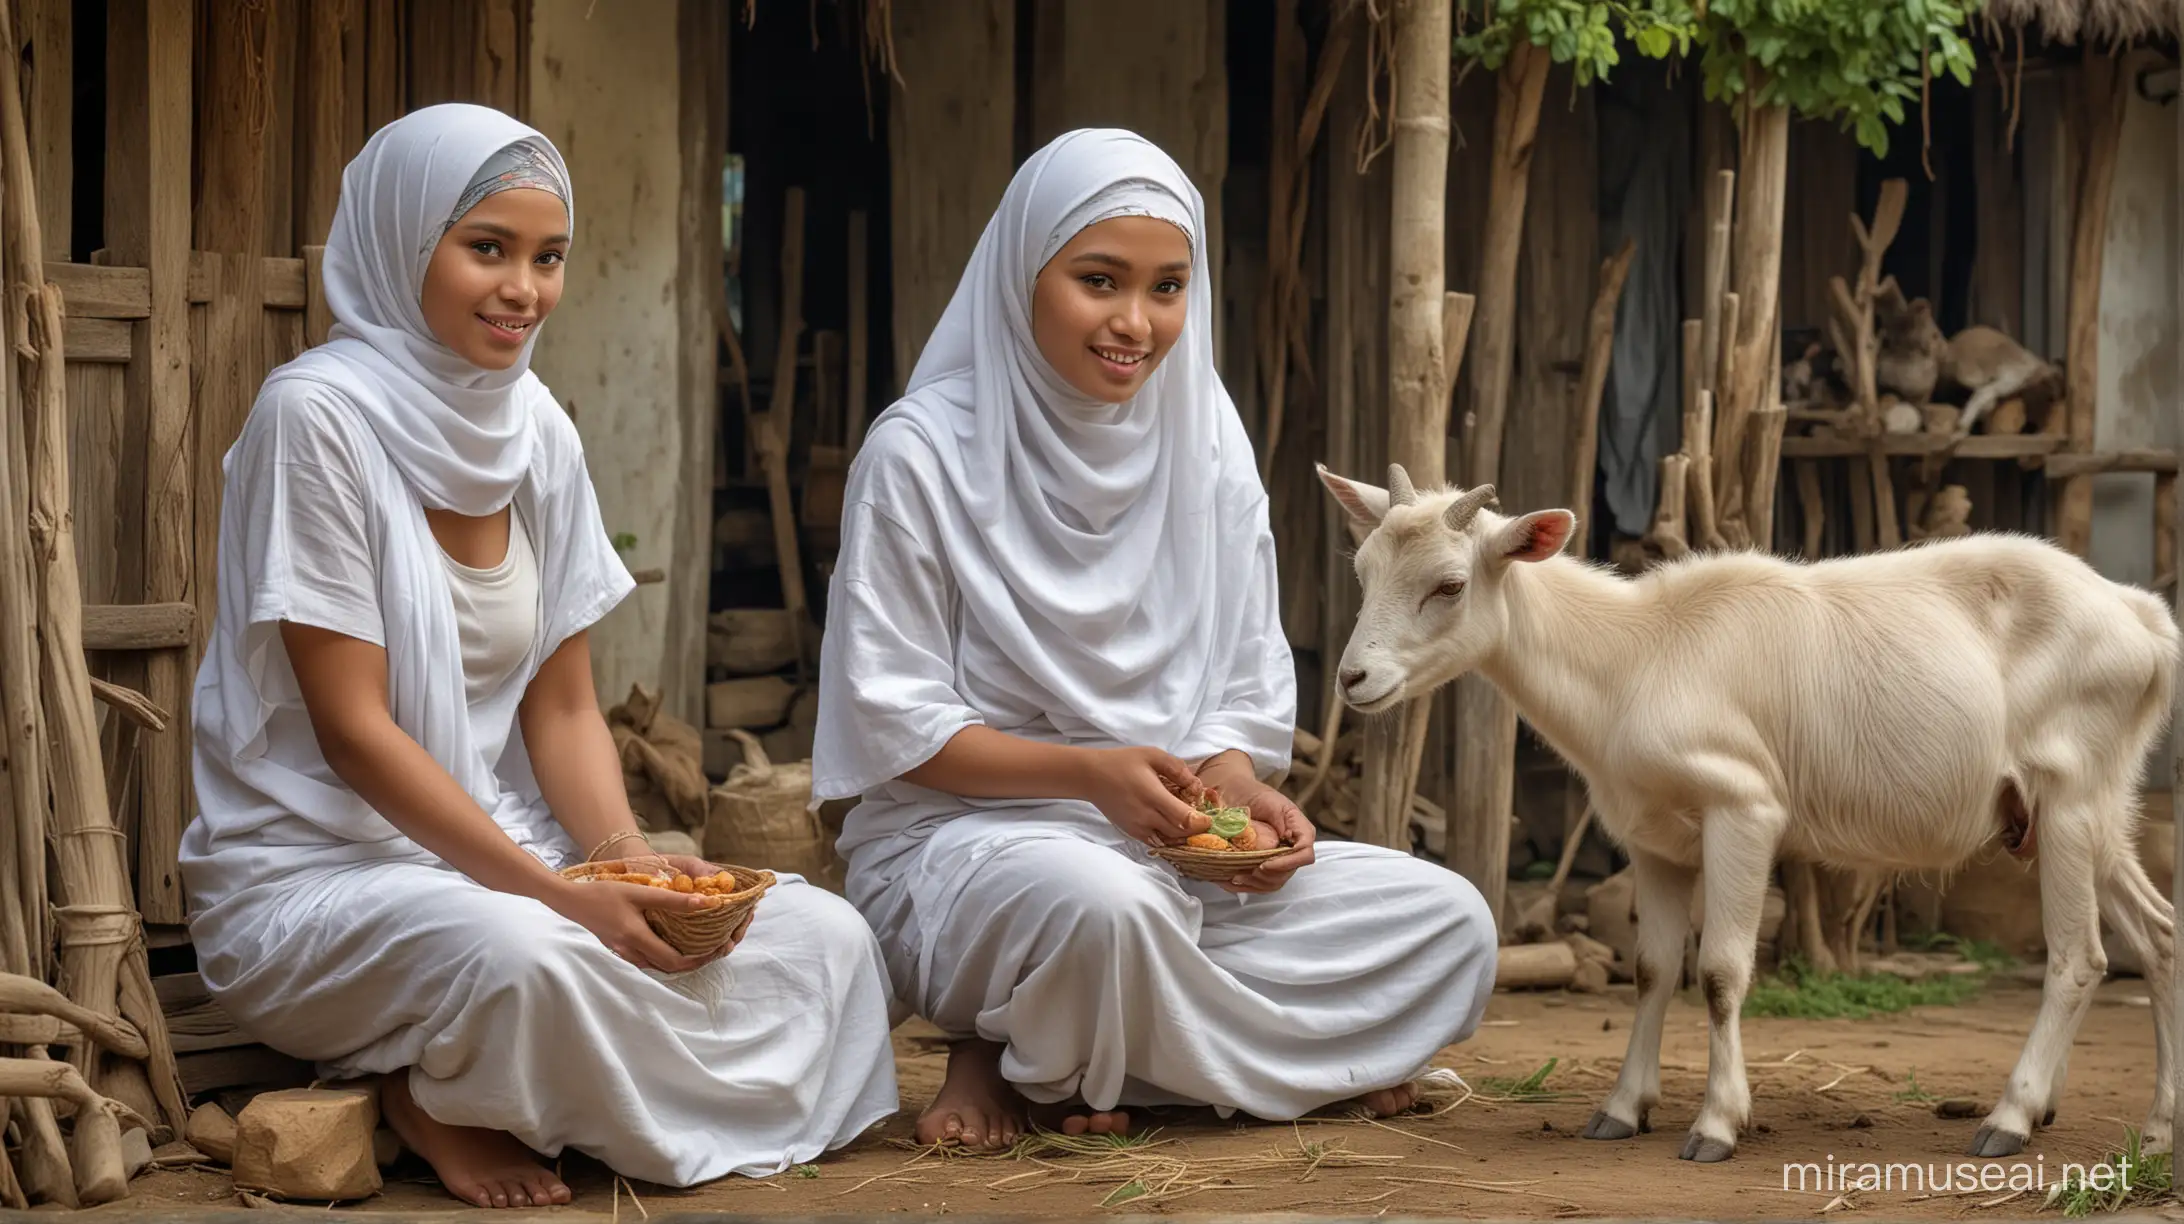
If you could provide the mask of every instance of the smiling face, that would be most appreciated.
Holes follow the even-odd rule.
[[[1033,334],[1042,354],[1058,375],[1083,394],[1108,403],[1123,403],[1135,395],[1177,342],[1186,321],[1189,280],[1192,273],[1190,242],[1179,228],[1161,219],[1135,216],[1112,218],[1085,228],[1060,250],[1039,273],[1033,294]]]
[[[516,363],[531,332],[555,308],[563,289],[562,271],[569,243],[567,211],[559,198],[546,191],[522,187],[488,195],[452,226],[435,247],[424,281],[421,310],[434,335],[451,350],[482,369],[504,370]]]

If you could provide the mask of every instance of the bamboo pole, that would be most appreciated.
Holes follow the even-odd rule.
[[[1721,487],[1715,510],[1734,546],[1751,545],[1745,493],[1740,484],[1745,429],[1749,418],[1762,405],[1767,380],[1780,378],[1768,355],[1776,349],[1779,326],[1779,288],[1786,182],[1789,116],[1786,105],[1748,108],[1743,117],[1737,187],[1732,275],[1739,301],[1733,377],[1726,399],[1717,399],[1716,480]]]
[[[1473,398],[1464,436],[1465,485],[1493,484],[1498,478],[1514,358],[1517,263],[1521,249],[1532,156],[1541,102],[1551,67],[1550,53],[1519,39],[1499,75],[1494,139],[1470,373]],[[1516,728],[1515,709],[1482,675],[1470,674],[1455,682],[1456,785],[1447,816],[1447,864],[1477,886],[1499,926],[1506,889],[1508,830],[1513,799]]]
[[[1597,294],[1588,319],[1588,341],[1578,391],[1576,427],[1577,436],[1573,451],[1568,505],[1579,521],[1573,533],[1581,556],[1585,550],[1598,448],[1598,415],[1612,352],[1617,307],[1635,254],[1635,239],[1627,237],[1618,252],[1602,261]]]
[[[1450,130],[1448,93],[1452,24],[1449,6],[1436,0],[1396,0],[1390,15],[1395,48],[1394,142],[1391,162],[1388,457],[1390,462],[1403,465],[1420,485],[1439,486],[1445,478],[1448,407],[1447,301],[1444,297],[1447,163]],[[1368,724],[1366,739],[1366,785],[1355,836],[1361,842],[1401,849],[1409,848],[1409,804],[1418,753],[1432,706],[1426,698],[1408,701],[1398,715]]]

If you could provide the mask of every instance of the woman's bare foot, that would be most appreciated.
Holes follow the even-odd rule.
[[[1035,1106],[1032,1112],[1033,1120],[1044,1129],[1074,1136],[1086,1134],[1123,1136],[1129,1133],[1131,1116],[1125,1111],[1091,1111],[1081,1099],[1053,1105]]]
[[[407,1070],[383,1076],[380,1096],[383,1116],[408,1148],[430,1163],[443,1186],[454,1196],[476,1206],[500,1208],[563,1205],[572,1201],[572,1191],[545,1167],[533,1151],[506,1132],[448,1125],[431,1118],[415,1101],[410,1092]]]
[[[1406,1113],[1417,1105],[1419,1094],[1416,1083],[1406,1083],[1393,1088],[1384,1089],[1365,1094],[1354,1102],[1372,1117],[1379,1118],[1391,1117]]]
[[[956,1043],[951,1050],[944,1084],[930,1106],[920,1115],[914,1131],[919,1144],[956,1143],[970,1149],[999,1150],[1013,1146],[1026,1128],[1024,1101],[1000,1072],[1002,1045],[982,1039],[972,1039]]]

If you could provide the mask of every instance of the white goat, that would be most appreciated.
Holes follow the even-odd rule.
[[[2037,851],[2048,961],[2042,1006],[2003,1095],[1969,1146],[1973,1156],[2014,1155],[2055,1114],[2073,1034],[2107,968],[2098,927],[2103,914],[2145,963],[2157,1034],[2154,1101],[2143,1130],[2148,1152],[2169,1150],[2173,909],[2146,878],[2134,851],[2140,769],[2168,717],[2181,636],[2163,600],[2102,578],[2078,559],[2033,538],[1984,534],[1808,565],[1752,553],[1697,555],[1630,580],[1561,554],[1575,518],[1559,508],[1508,518],[1491,511],[1492,487],[1418,493],[1394,466],[1387,491],[1319,471],[1363,536],[1356,558],[1363,607],[1338,669],[1345,700],[1366,714],[1387,710],[1475,669],[1584,777],[1601,824],[1631,855],[1638,913],[1637,1012],[1618,1082],[1584,1133],[1592,1139],[1625,1139],[1645,1129],[1659,1094],[1659,1046],[1665,1011],[1680,974],[1695,874],[1704,884],[1699,972],[1711,1019],[1707,1096],[1680,1154],[1702,1162],[1729,1158],[1750,1116],[1739,1030],[1770,868],[1777,856],[1847,868],[1947,872],[1997,839],[2022,859]]]

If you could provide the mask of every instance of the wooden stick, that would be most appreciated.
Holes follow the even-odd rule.
[[[1755,413],[1751,420],[1746,483],[1748,488],[1747,520],[1752,546],[1764,551],[1773,551],[1774,502],[1780,467],[1780,447],[1786,423],[1786,412],[1778,406],[1768,406]]]
[[[91,683],[93,695],[139,728],[155,732],[164,732],[169,724],[169,714],[152,703],[142,692],[93,677]]]
[[[867,425],[870,351],[868,217],[864,210],[852,210],[849,219],[848,255],[849,265],[849,301],[845,446],[849,456],[853,457],[860,445]]]
[[[1687,483],[1690,459],[1679,451],[1661,458],[1659,462],[1659,493],[1655,515],[1645,540],[1667,559],[1674,560],[1689,552],[1689,538],[1685,529]]]
[[[76,1069],[67,1064],[32,1058],[0,1058],[0,1095],[65,1100],[75,1107],[73,1163],[77,1204],[88,1208],[127,1196],[127,1174],[121,1147],[120,1118],[128,1112],[123,1106],[94,1092]]]
[[[2155,480],[2153,546],[2154,550],[2153,585],[2156,591],[2168,591],[2174,599],[2177,576],[2175,567],[2178,524],[2178,477],[2175,472],[2157,475]]]
[[[1617,309],[1635,253],[1635,238],[1627,237],[1619,250],[1601,263],[1597,293],[1588,320],[1588,337],[1577,396],[1576,440],[1574,444],[1568,506],[1579,520],[1574,534],[1580,556],[1585,553],[1586,530],[1591,510],[1594,471],[1597,465],[1599,411],[1612,352]]]
[[[1717,373],[1728,368],[1723,354],[1733,353],[1737,325],[1734,315],[1724,309],[1730,296],[1730,261],[1734,219],[1736,172],[1725,168],[1717,171],[1705,200],[1707,233],[1701,284],[1702,328],[1697,371],[1698,389],[1713,391],[1718,402],[1730,384]]]
[[[785,200],[781,257],[782,307],[769,410],[763,419],[753,423],[753,435],[758,444],[767,479],[777,559],[787,610],[797,639],[797,682],[804,683],[811,661],[806,631],[806,599],[794,511],[791,506],[787,467],[795,392],[797,348],[804,322],[802,315],[805,199],[802,187],[789,187]]]
[[[1500,72],[1485,232],[1481,237],[1483,260],[1479,281],[1479,303],[1472,370],[1472,420],[1464,444],[1465,485],[1495,483],[1498,475],[1510,380],[1514,363],[1517,262],[1521,248],[1530,169],[1540,107],[1551,64],[1549,52],[1518,38]]]
[[[1825,515],[1825,501],[1821,488],[1818,461],[1809,459],[1794,460],[1795,478],[1800,502],[1803,525],[1803,555],[1806,560],[1819,560],[1824,539]]]
[[[2088,453],[2059,453],[2047,457],[2043,466],[2050,480],[2099,473],[2124,472],[2175,476],[2180,469],[2176,451],[2147,449]]]
[[[142,1059],[148,1057],[149,1050],[143,1035],[127,1022],[79,1006],[55,989],[40,981],[16,973],[0,973],[0,1014],[47,1016],[64,1021],[99,1047],[124,1057]]]
[[[1735,467],[1742,453],[1746,420],[1761,403],[1767,379],[1779,379],[1779,370],[1766,358],[1778,345],[1779,315],[1778,304],[1790,115],[1785,104],[1750,108],[1745,117],[1740,153],[1732,272],[1739,303],[1734,376],[1727,398],[1716,401],[1721,416],[1714,453],[1721,467]],[[1723,520],[1741,519],[1744,513],[1744,498],[1734,488],[1716,507]]]

